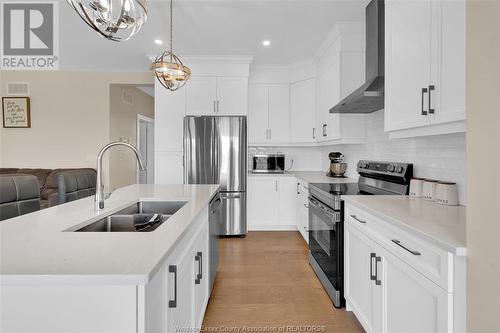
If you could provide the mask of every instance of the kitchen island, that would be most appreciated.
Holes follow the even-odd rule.
[[[0,279],[1,310],[0,332],[172,332],[176,328],[200,326],[209,296],[208,279],[205,274],[208,270],[208,204],[218,191],[219,185],[132,185],[115,191],[105,203],[105,210],[94,212],[93,196],[5,221],[0,224]],[[152,232],[74,232],[82,227],[123,210],[140,201],[156,201],[185,202],[181,209]]]

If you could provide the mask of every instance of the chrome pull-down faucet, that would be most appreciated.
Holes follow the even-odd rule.
[[[146,167],[143,161],[137,148],[130,144],[125,142],[118,141],[116,142],[112,142],[104,146],[100,151],[97,158],[97,178],[96,183],[95,206],[95,211],[98,211],[104,208],[104,190],[102,182],[102,159],[105,152],[111,147],[121,145],[130,148],[134,152],[138,162],[139,167],[141,171],[146,170]]]

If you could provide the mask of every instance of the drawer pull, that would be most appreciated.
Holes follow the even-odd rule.
[[[413,250],[410,249],[401,244],[401,242],[399,240],[395,239],[393,239],[392,242],[404,249],[412,254],[416,256],[421,255],[421,253],[417,251]]]
[[[374,281],[375,279],[376,281],[376,275],[373,274],[373,259],[377,258],[376,257],[376,253],[370,253],[370,280]]]
[[[366,224],[367,222],[356,217],[358,216],[355,215],[350,215],[352,218],[359,222],[363,224]]]

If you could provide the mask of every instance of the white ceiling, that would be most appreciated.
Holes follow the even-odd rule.
[[[363,21],[366,0],[196,0],[174,0],[174,52],[184,56],[207,56],[211,55],[232,56],[253,56],[255,65],[286,65],[312,57],[335,24],[340,21]],[[168,45],[168,0],[148,1],[149,9],[148,21],[139,33],[126,42],[114,42],[103,39],[85,24],[65,1],[60,2],[60,69],[79,70],[138,71],[147,70],[149,65],[146,56],[161,53]],[[272,40],[272,45],[266,48],[261,45],[263,39]],[[154,44],[154,39],[162,39],[164,43],[161,47]]]

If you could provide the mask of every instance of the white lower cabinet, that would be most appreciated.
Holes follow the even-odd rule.
[[[111,277],[102,284],[76,284],[50,283],[42,285],[2,285],[0,301],[0,332],[40,332],[63,333],[69,332],[82,333],[86,332],[127,333],[173,333],[182,331],[199,332],[209,296],[208,206],[179,238],[165,260],[158,269],[153,271],[150,281],[144,285],[113,283]],[[158,256],[158,253],[150,253],[151,256]]]
[[[430,251],[424,247],[418,249],[422,254],[412,254],[407,250],[399,246],[391,247],[391,239],[386,243],[383,234],[369,228],[375,222],[364,214],[361,219],[358,214],[359,210],[354,215],[346,204],[346,215],[344,244],[345,258],[345,290],[346,306],[348,310],[352,310],[364,328],[368,332],[383,332],[392,333],[409,332],[420,333],[443,332],[456,332],[463,331],[465,326],[465,318],[461,318],[457,314],[462,312],[458,308],[466,305],[454,302],[457,293],[465,292],[461,287],[454,292],[450,292],[432,280],[436,278],[430,275],[422,268],[425,264],[424,258],[416,265],[414,261],[403,259],[409,256],[426,257]],[[450,281],[461,281],[463,277],[457,276],[463,272],[450,270]],[[351,214],[358,217],[350,219]],[[460,287],[458,282],[455,287]],[[387,226],[376,226],[382,228]]]
[[[253,175],[248,178],[248,230],[295,230],[296,226],[296,207],[295,209],[296,199],[295,195],[296,189],[296,178],[292,176],[282,175],[278,176],[268,175]]]
[[[308,194],[309,196],[308,184],[307,182],[297,179],[296,188],[296,220],[297,228],[300,233],[306,242],[307,244],[309,240],[308,209]]]
[[[383,251],[384,255],[383,269],[384,293],[385,312],[384,319],[386,322],[386,327],[385,332],[395,333],[404,332],[449,332],[453,331],[453,294],[447,292],[416,271],[410,266],[396,257],[387,252]]]
[[[381,259],[377,259],[377,245],[356,229],[347,225],[345,229],[345,236],[344,240],[345,248],[345,296],[348,306],[355,312],[356,316],[367,332],[382,332],[382,299],[381,295],[382,287],[381,274],[379,280],[375,271],[379,268],[381,263],[376,261]],[[379,282],[377,285],[377,278]]]

